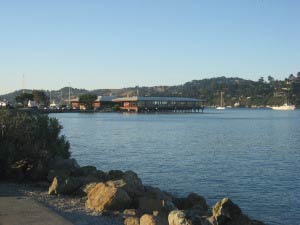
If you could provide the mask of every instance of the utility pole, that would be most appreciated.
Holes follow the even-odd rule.
[[[70,108],[71,106],[70,100],[71,102],[70,98],[71,92],[71,87],[69,85],[69,104]]]
[[[24,95],[25,92],[25,76],[23,72],[22,79],[22,91]]]
[[[52,98],[51,89],[50,92],[50,103],[51,105]]]
[[[61,89],[61,105],[63,102],[63,93]]]

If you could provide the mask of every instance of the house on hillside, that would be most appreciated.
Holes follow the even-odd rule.
[[[2,101],[0,101],[0,106],[1,108],[5,108],[9,106],[9,105],[8,101],[4,100]]]
[[[28,108],[36,108],[37,106],[36,102],[32,100],[29,100],[28,103]]]

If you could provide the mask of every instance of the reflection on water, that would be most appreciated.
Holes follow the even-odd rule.
[[[119,114],[115,113],[101,114],[52,114],[52,116],[57,117],[64,126],[63,132],[71,142],[73,155],[81,165],[94,165],[103,170],[118,169],[136,171],[146,184],[154,185],[171,192],[181,195],[193,191],[205,196],[211,206],[218,200],[226,196],[232,198],[246,213],[254,218],[263,220],[271,224],[297,224],[300,219],[300,215],[298,211],[300,204],[300,167],[299,163],[300,159],[300,110],[285,112],[267,110],[227,109],[221,112],[214,110],[208,110],[203,114]]]

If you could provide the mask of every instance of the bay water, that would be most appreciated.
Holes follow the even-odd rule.
[[[228,109],[220,111],[207,108],[203,113],[161,114],[95,113],[76,113],[50,114],[58,119],[64,128],[62,132],[71,143],[72,156],[82,165],[93,165],[102,170],[107,171],[112,169],[133,170],[140,176],[144,184],[156,186],[164,190],[180,196],[193,192],[203,195],[211,206],[224,197],[228,197],[238,204],[245,213],[251,217],[273,225],[278,224],[298,225],[300,220],[300,110],[290,111],[274,111],[267,109]]]

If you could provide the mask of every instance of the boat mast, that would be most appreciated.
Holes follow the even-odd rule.
[[[220,106],[223,107],[223,92],[221,90],[221,95]]]
[[[70,98],[71,90],[70,89],[71,87],[69,85],[69,106],[71,106],[70,102]]]

